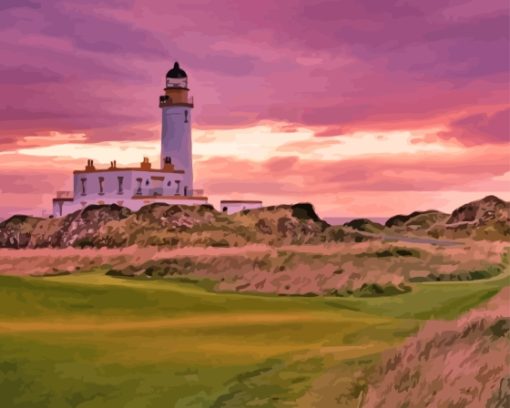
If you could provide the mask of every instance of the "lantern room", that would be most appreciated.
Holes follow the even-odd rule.
[[[187,88],[187,75],[185,71],[181,69],[178,62],[175,62],[173,68],[168,71],[166,77],[166,88]]]

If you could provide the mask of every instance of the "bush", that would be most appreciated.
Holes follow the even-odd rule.
[[[225,239],[219,239],[221,240],[212,241],[210,244],[210,246],[215,247],[230,247],[230,246],[229,242]]]
[[[84,237],[77,240],[75,242],[73,246],[78,247],[83,249],[84,248],[89,247],[93,248],[96,246],[95,243],[92,238],[88,237]]]
[[[357,256],[362,257],[379,257],[377,258],[386,257],[413,257],[420,258],[420,253],[418,250],[409,248],[401,247],[389,247],[391,248],[373,252],[368,252],[362,253]]]

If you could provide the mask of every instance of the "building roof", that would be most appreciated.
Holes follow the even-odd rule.
[[[173,68],[168,71],[166,77],[169,78],[187,78],[187,75],[185,71],[181,69],[178,62],[175,62]]]
[[[262,201],[258,200],[221,200],[220,203],[225,204],[262,204]]]
[[[114,172],[112,173],[125,172],[141,172],[164,173],[173,173],[184,174],[185,172],[184,170],[158,169],[145,169],[138,167],[128,167],[124,168],[117,167],[113,168],[98,169],[90,170],[74,170],[73,173],[76,174],[89,173],[93,174],[100,173],[107,173]]]

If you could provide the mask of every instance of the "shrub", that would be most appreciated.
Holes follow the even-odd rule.
[[[84,238],[77,239],[74,244],[73,246],[78,247],[83,249],[84,248],[88,247],[92,248],[96,247],[95,243],[92,238],[88,237],[82,237]]]

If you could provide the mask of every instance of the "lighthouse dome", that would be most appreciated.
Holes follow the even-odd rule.
[[[166,77],[169,78],[187,78],[187,75],[185,71],[181,68],[180,67],[178,62],[175,62],[173,68],[168,71]]]

